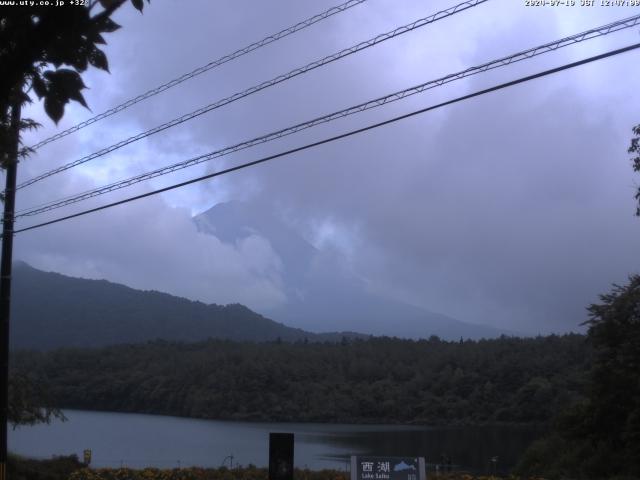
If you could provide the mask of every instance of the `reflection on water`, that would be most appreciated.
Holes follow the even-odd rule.
[[[297,467],[347,469],[349,455],[424,456],[431,467],[440,461],[442,455],[448,456],[457,468],[479,473],[488,473],[490,457],[498,456],[498,470],[505,471],[512,467],[531,441],[537,437],[539,431],[529,428],[505,427],[472,427],[440,428],[382,425],[257,423],[200,420],[148,415],[77,411],[65,411],[68,422],[19,428],[9,433],[9,447],[11,451],[24,455],[47,458],[52,455],[77,454],[80,458],[84,449],[93,449],[92,466],[152,466],[169,468],[196,465],[208,467],[219,467],[227,456],[233,455],[233,464],[267,466],[269,432],[291,432],[295,434],[295,462]]]

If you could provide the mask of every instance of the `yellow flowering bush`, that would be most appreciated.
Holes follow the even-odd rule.
[[[85,468],[75,471],[68,480],[268,480],[268,469],[251,466],[237,469],[188,467],[190,468],[160,469],[155,468],[133,469],[125,468],[113,469],[105,468],[95,469]],[[333,470],[325,470],[317,471],[296,469],[294,473],[294,480],[349,480],[349,473]],[[545,480],[540,478],[524,478],[512,476],[506,477],[482,476],[476,476],[465,473],[452,473],[440,475],[428,474],[429,478],[441,480]]]

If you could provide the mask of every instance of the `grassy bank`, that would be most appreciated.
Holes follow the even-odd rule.
[[[66,480],[85,466],[77,460],[76,456],[60,457],[44,460],[39,460],[21,457],[13,454],[9,454],[7,464],[7,477],[13,480]]]
[[[127,469],[82,469],[73,473],[69,480],[211,480],[268,480],[268,470],[264,468],[249,467],[237,469],[215,468],[200,468],[194,467],[180,469],[164,470],[149,468],[139,470]],[[296,469],[294,473],[294,480],[349,480],[349,474],[343,471],[329,470],[315,471]],[[543,480],[532,477],[527,479],[518,477],[498,477],[476,476],[460,473],[453,473],[439,476],[429,475],[430,479],[447,480]]]
[[[64,457],[58,457],[48,460],[35,460],[11,455],[8,464],[8,476],[13,480],[268,480],[268,472],[266,468],[249,467],[229,469],[224,467],[216,468],[203,468],[197,467],[169,469],[146,468],[142,469],[118,468],[85,468],[76,456]],[[324,470],[316,471],[296,469],[294,473],[294,480],[349,480],[348,473],[335,470]],[[429,475],[429,478],[441,480],[507,480],[499,477],[474,476],[463,473],[454,473],[445,475]],[[509,480],[539,480],[543,479],[528,478],[508,477]]]

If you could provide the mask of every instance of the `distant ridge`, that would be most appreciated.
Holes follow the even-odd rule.
[[[15,349],[47,350],[62,347],[97,347],[127,343],[137,343],[160,339],[174,341],[192,342],[213,338],[240,341],[320,341],[338,341],[343,337],[365,337],[354,333],[315,334],[270,320],[240,304],[220,305],[209,305],[159,292],[138,290],[104,280],[81,279],[36,269],[23,262],[15,262],[14,267],[12,298],[11,347]]]

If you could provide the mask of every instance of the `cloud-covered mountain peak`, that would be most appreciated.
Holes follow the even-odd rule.
[[[237,244],[252,236],[257,236],[268,242],[272,249],[280,258],[284,283],[288,285],[304,282],[304,277],[309,270],[315,258],[318,254],[318,250],[271,211],[260,209],[254,204],[243,202],[233,201],[218,204],[193,218],[199,231],[203,233],[214,235],[223,242],[231,244]]]
[[[418,338],[434,334],[446,338],[497,336],[499,331],[488,327],[466,324],[447,316],[388,298],[368,290],[366,282],[353,272],[338,251],[326,251],[314,247],[299,233],[263,204],[238,202],[220,203],[194,218],[200,232],[214,235],[225,243],[236,244],[253,235],[258,236],[268,242],[280,258],[282,267],[282,290],[286,297],[286,302],[260,312],[272,318],[313,332],[348,330],[371,334]]]

